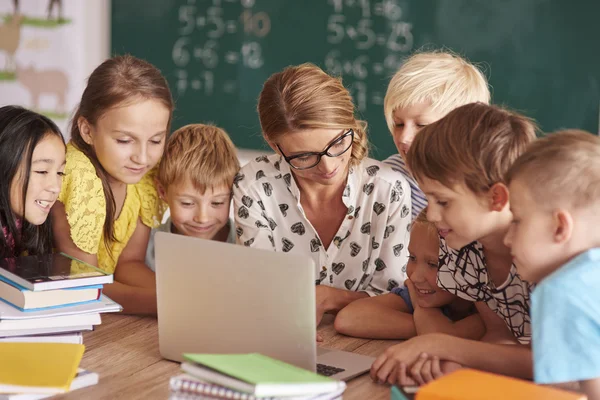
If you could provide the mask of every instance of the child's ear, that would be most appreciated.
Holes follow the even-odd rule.
[[[93,143],[93,141],[91,133],[91,125],[87,120],[87,119],[83,117],[79,117],[78,121],[77,119],[78,128],[82,138],[87,144],[91,146]]]
[[[160,183],[155,178],[155,183],[158,194],[161,199],[162,200],[166,202],[166,188]]]
[[[509,189],[505,184],[501,183],[496,183],[490,188],[489,193],[489,202],[491,211],[501,211],[508,205],[509,201]]]
[[[559,209],[553,212],[553,238],[556,243],[563,243],[567,241],[571,238],[573,230],[573,219],[570,213],[563,209]]]

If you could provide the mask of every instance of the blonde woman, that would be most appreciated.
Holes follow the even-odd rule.
[[[276,154],[257,158],[242,168],[234,181],[234,205],[238,242],[246,246],[312,256],[316,267],[317,324],[326,312],[334,313],[358,299],[387,292],[400,285],[406,279],[407,249],[411,208],[410,188],[405,178],[380,162],[366,158],[368,146],[365,123],[356,119],[350,94],[339,79],[330,76],[314,65],[306,64],[287,68],[271,76],[265,83],[258,102],[258,111],[264,138]]]

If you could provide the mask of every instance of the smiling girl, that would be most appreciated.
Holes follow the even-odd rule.
[[[161,158],[172,115],[173,102],[166,80],[154,66],[142,60],[129,56],[120,56],[104,61],[91,75],[72,123],[71,140],[67,146],[66,178],[57,204],[52,211],[56,244],[59,250],[92,264],[114,275],[115,283],[105,287],[105,293],[124,307],[125,312],[139,314],[156,314],[156,287],[154,274],[145,266],[144,261],[151,228],[159,224],[164,208],[157,194],[151,171]]]
[[[57,126],[48,118],[17,106],[0,107],[0,179],[1,183],[0,200],[0,222],[2,230],[0,240],[0,258],[14,257],[26,252],[32,256],[52,252],[51,229],[48,214],[60,191],[65,163],[65,147],[64,140]]]

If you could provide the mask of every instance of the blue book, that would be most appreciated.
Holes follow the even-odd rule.
[[[34,292],[0,275],[0,299],[22,311],[39,311],[47,309],[91,302],[99,301],[102,291],[103,285],[95,285],[53,290]]]

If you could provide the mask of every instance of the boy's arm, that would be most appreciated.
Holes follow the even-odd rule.
[[[406,366],[409,370],[424,352],[426,356],[435,356],[442,360],[447,360],[468,367],[523,379],[532,379],[533,372],[531,350],[526,346],[521,345],[495,344],[465,339],[437,333],[416,337],[403,343],[391,347],[374,362],[371,369],[371,376],[375,381],[386,382],[390,378],[390,374],[401,370],[400,365]],[[404,381],[406,376],[399,377],[395,381]]]
[[[416,289],[411,281],[407,279],[406,284],[409,291],[414,309],[413,318],[417,335],[422,335],[430,333],[444,333],[450,335],[469,339],[478,340],[485,334],[485,327],[479,315],[477,314],[470,315],[458,321],[453,321],[443,314],[441,308],[428,308],[420,307],[416,298],[414,298]]]
[[[415,327],[408,306],[400,296],[392,293],[356,300],[343,309],[337,314],[334,325],[337,332],[350,336],[377,339],[406,339],[416,335]]]
[[[373,364],[371,370],[371,377],[376,381],[386,382],[389,378],[391,373],[398,371],[409,371],[423,353],[427,355],[454,362],[463,366],[482,370],[523,379],[533,379],[533,365],[531,350],[528,346],[519,345],[514,337],[508,341],[506,326],[500,331],[498,321],[499,320],[504,324],[487,305],[478,302],[477,307],[486,329],[486,333],[480,342],[437,333],[419,336],[400,344],[388,348]],[[398,376],[397,381],[406,381],[406,376]],[[402,364],[406,368],[399,368]]]

